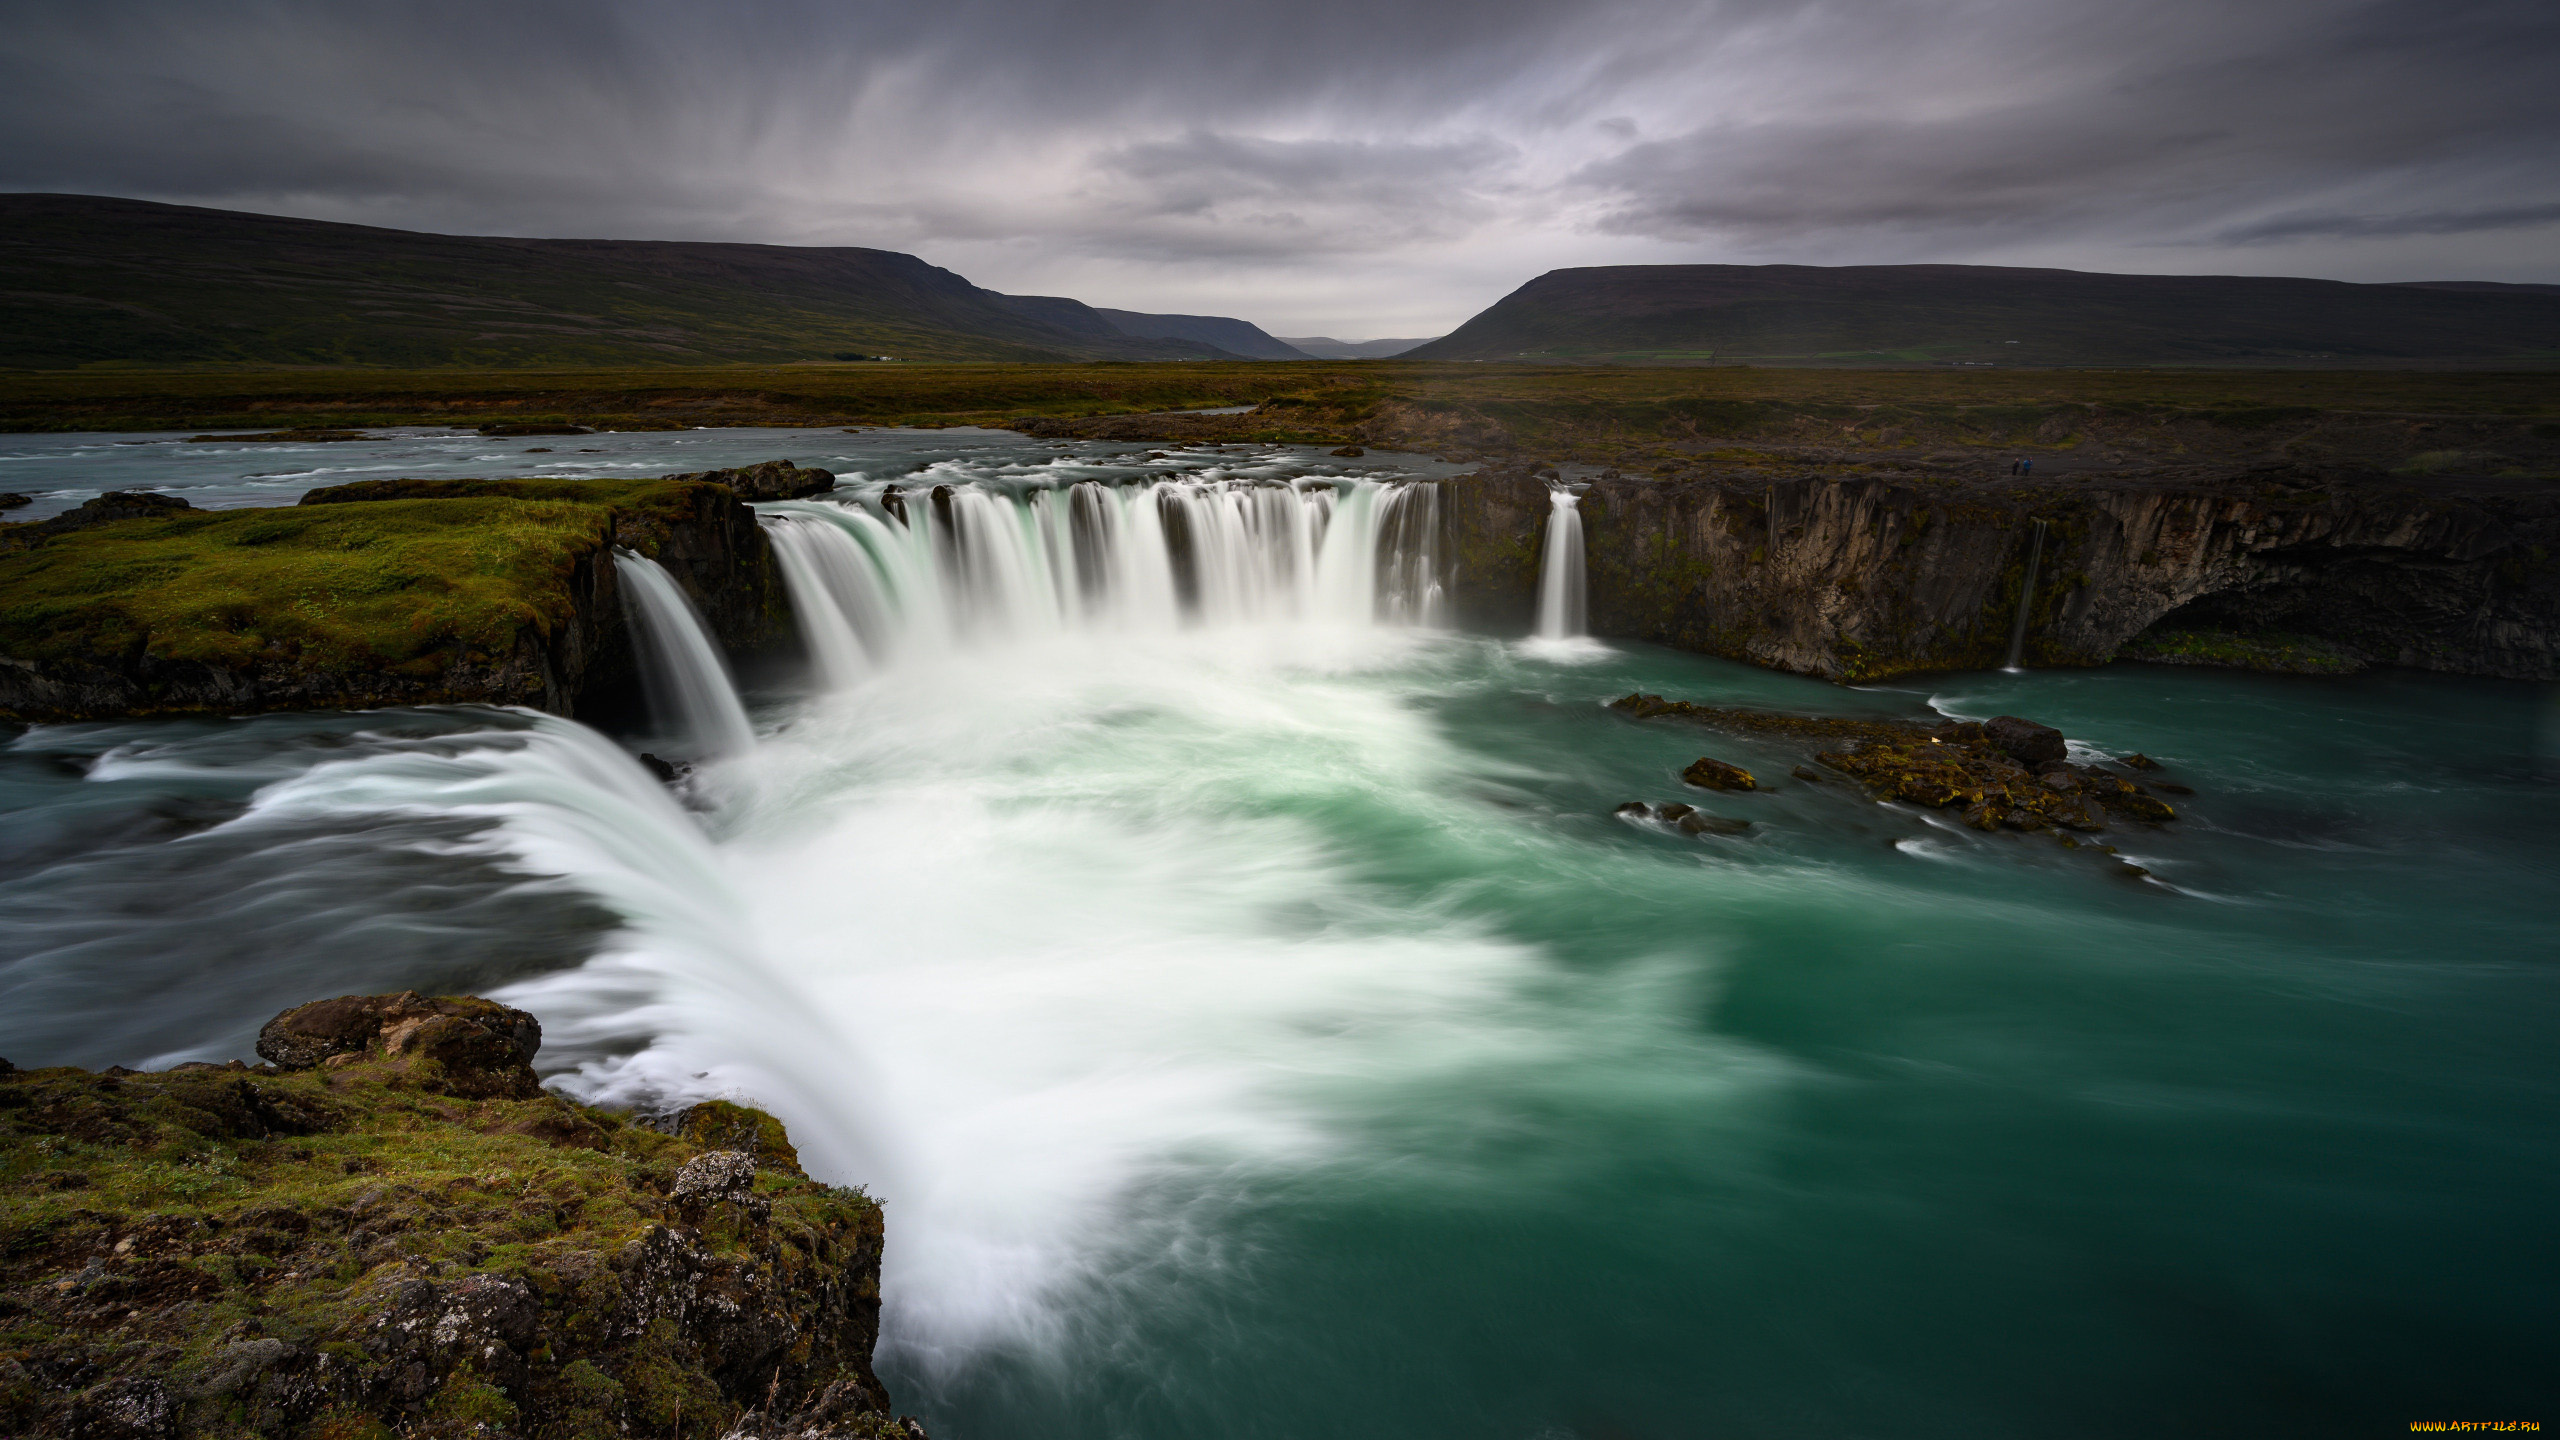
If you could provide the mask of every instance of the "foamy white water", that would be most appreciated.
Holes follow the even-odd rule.
[[[956,466],[934,480],[764,508],[821,692],[755,748],[733,745],[697,781],[720,804],[712,843],[670,802],[635,817],[628,773],[609,782],[605,824],[490,808],[526,868],[567,876],[627,917],[617,939],[585,966],[513,988],[504,998],[544,1014],[564,1084],[587,1097],[645,1106],[728,1093],[777,1109],[820,1174],[869,1185],[898,1216],[887,1276],[891,1347],[920,1368],[1044,1332],[1055,1297],[1123,1243],[1121,1203],[1152,1177],[1320,1154],[1331,1142],[1310,1091],[1361,1072],[1486,1062],[1487,1018],[1510,1007],[1534,957],[1466,926],[1396,914],[1293,808],[1313,799],[1390,806],[1407,823],[1457,822],[1447,748],[1408,701],[1446,612],[1436,486],[1186,480],[1026,489],[973,482]],[[534,741],[483,762],[521,784],[579,745],[576,728],[545,721]],[[658,646],[650,663],[690,667],[663,685],[684,697],[714,673],[681,646]],[[653,566],[629,561],[662,633],[677,633]],[[686,713],[710,729],[723,708],[693,698]]]

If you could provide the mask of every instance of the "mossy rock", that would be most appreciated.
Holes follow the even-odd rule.
[[[361,1049],[339,1049],[311,1068],[193,1064],[154,1074],[0,1067],[0,1392],[0,1433],[253,1437],[666,1434],[679,1400],[687,1433],[725,1434],[758,1411],[755,1433],[832,1423],[844,1434],[902,1434],[869,1362],[877,1332],[882,1213],[867,1196],[806,1178],[778,1120],[732,1101],[695,1107],[673,1134],[552,1095],[470,1095],[434,1084],[377,1028]],[[715,1149],[755,1154],[754,1203],[691,1217],[667,1190],[680,1168]],[[413,1034],[442,1020],[522,1014],[464,996],[434,1003]],[[408,1025],[421,997],[354,997]]]

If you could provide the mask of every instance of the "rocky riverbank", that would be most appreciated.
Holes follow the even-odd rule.
[[[321,1001],[279,1015],[260,1036],[261,1066],[191,1064],[165,1072],[0,1069],[0,1432],[97,1440],[696,1436],[910,1439],[922,1429],[895,1418],[870,1362],[877,1331],[882,1212],[872,1199],[807,1177],[778,1121],[743,1106],[714,1102],[651,1121],[576,1105],[541,1089],[529,1064],[541,1041],[535,1017],[484,1000],[407,994]]]
[[[392,480],[314,489],[292,508],[197,511],[175,496],[110,494],[43,523],[0,527],[0,716],[28,720],[471,702],[523,705],[571,716],[632,687],[632,663],[613,552],[624,548],[664,564],[729,649],[751,654],[792,634],[790,613],[749,501],[807,495],[833,488],[830,473],[780,461],[741,470],[672,475],[649,481]]]

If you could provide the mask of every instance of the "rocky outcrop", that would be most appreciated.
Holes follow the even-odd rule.
[[[614,552],[627,549],[664,565],[730,651],[748,655],[786,642],[794,632],[787,602],[755,514],[727,482],[682,476],[643,482],[383,480],[312,490],[289,518],[254,510],[196,512],[176,497],[114,494],[39,524],[0,528],[0,565],[28,569],[0,609],[0,715],[31,720],[474,702],[519,705],[577,717],[634,703],[636,675]],[[489,529],[524,547],[505,562],[515,588],[483,601],[481,639],[412,623],[416,611],[393,600],[380,637],[358,636],[335,652],[263,630],[273,609],[309,589],[289,576],[299,545],[332,550],[318,530],[339,527],[393,579],[370,581],[430,599],[450,585],[437,561],[421,558],[401,577],[403,539],[342,507],[396,501],[487,501]],[[120,593],[108,579],[141,572],[160,585],[168,567],[218,562],[231,568],[229,589],[250,595],[173,627],[167,605]],[[833,476],[782,461],[731,473],[751,488],[817,494]],[[180,534],[147,526],[186,524],[187,547],[149,556],[151,571],[137,572],[106,548]],[[542,524],[529,531],[505,502],[545,502]],[[59,549],[88,544],[99,538],[98,559]],[[284,545],[264,537],[285,527],[300,530]],[[252,568],[269,565],[277,579],[263,588]],[[96,637],[74,635],[64,615]]]
[[[786,458],[741,468],[671,475],[666,479],[723,484],[747,501],[763,501],[804,498],[833,490],[836,478],[832,472],[817,467],[798,467]]]
[[[352,996],[307,1004],[279,1015],[262,1028],[255,1048],[262,1059],[286,1069],[306,1069],[379,1051],[395,1074],[415,1086],[473,1098],[531,1099],[540,1091],[531,1063],[541,1044],[541,1026],[530,1014],[475,997],[426,997],[406,992],[384,996]]]
[[[2107,766],[2069,762],[2066,739],[2059,730],[2020,717],[2001,716],[1985,722],[1922,723],[1908,720],[1808,716],[1701,705],[1638,693],[1610,701],[1610,708],[1635,720],[1679,719],[1738,733],[1783,737],[1822,746],[1813,759],[1832,772],[1856,778],[1877,798],[1960,812],[1965,824],[1985,831],[2093,832],[2115,823],[2156,823],[2177,819],[2174,808],[2151,791],[2178,787],[2137,782]],[[2158,769],[2147,757],[2132,754],[2112,763],[2137,772]],[[1798,778],[1819,779],[1819,773],[1799,766]],[[1702,759],[1697,765],[1733,767]]]
[[[2234,478],[2032,484],[1844,477],[1661,480],[1607,472],[1579,483],[1593,633],[1653,641],[1842,681],[2001,664],[2022,605],[2028,665],[2102,664],[2152,626],[2290,631],[2380,663],[2535,680],[2560,676],[2560,495],[2537,483],[2418,481],[2277,467]],[[1461,615],[1496,627],[1526,623],[1555,470],[1494,465],[1446,485]]]
[[[155,493],[108,491],[70,510],[41,521],[0,530],[0,552],[25,548],[59,535],[118,520],[166,517],[195,510],[190,502],[181,497]],[[21,505],[30,503],[27,496],[0,497]]]
[[[13,1180],[0,1207],[0,1433],[122,1440],[319,1440],[322,1436],[509,1437],[691,1434],[915,1439],[921,1428],[895,1418],[870,1361],[877,1334],[881,1211],[868,1197],[807,1179],[771,1117],[732,1103],[698,1107],[653,1125],[571,1104],[531,1084],[538,1023],[486,1000],[406,994],[321,1001],[276,1017],[259,1043],[277,1064],[188,1065],[156,1074],[0,1067],[0,1143]],[[747,1137],[743,1147],[706,1142],[704,1132]]]

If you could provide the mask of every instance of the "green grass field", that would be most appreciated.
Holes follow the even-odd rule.
[[[810,365],[532,371],[317,368],[154,370],[113,368],[0,374],[0,429],[27,431],[339,427],[550,420],[630,428],[696,425],[992,424],[1023,416],[1082,417],[1293,400],[1313,416],[1337,417],[1391,401],[1563,424],[1606,416],[1639,432],[1695,424],[1749,425],[1773,409],[1820,414],[1876,406],[1949,414],[1986,407],[2095,406],[2229,415],[2306,410],[2511,417],[2560,415],[2560,374],[2535,372],[2096,370],[1821,370],[1724,367],[1639,368],[1363,361],[1353,362]]]

